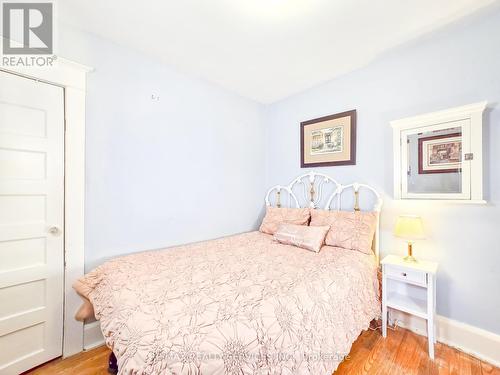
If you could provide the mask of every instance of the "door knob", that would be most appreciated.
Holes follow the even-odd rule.
[[[55,235],[59,233],[59,228],[57,226],[53,226],[49,228],[48,232],[51,234]]]

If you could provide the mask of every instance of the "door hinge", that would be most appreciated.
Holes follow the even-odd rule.
[[[472,153],[465,153],[464,156],[464,160],[468,161],[469,160],[473,160],[473,158],[474,154]]]

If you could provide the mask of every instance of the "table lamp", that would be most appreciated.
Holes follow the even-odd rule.
[[[416,240],[425,238],[422,221],[421,217],[412,215],[402,215],[398,217],[395,227],[394,232],[394,236],[406,239],[408,243],[408,255],[404,257],[404,261],[411,262],[416,262],[417,260],[413,255],[412,249],[413,241]]]

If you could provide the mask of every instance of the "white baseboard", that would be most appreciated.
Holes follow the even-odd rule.
[[[460,350],[491,364],[500,367],[500,335],[441,316],[438,315],[436,320],[437,336],[437,341]],[[390,315],[391,325],[397,320],[397,325],[410,330],[420,335],[427,336],[426,324],[426,320],[395,310],[391,310]]]
[[[101,331],[100,324],[99,320],[94,322],[84,324],[84,344],[83,346],[84,350],[88,350],[104,345],[105,341]]]

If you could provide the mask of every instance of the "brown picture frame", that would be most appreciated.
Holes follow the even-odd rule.
[[[310,120],[306,121],[300,123],[300,140],[301,144],[300,149],[301,156],[300,160],[301,168],[337,166],[348,165],[356,165],[356,136],[357,114],[357,110],[351,110],[343,112]],[[332,161],[310,162],[306,162],[304,153],[306,149],[305,142],[306,141],[305,132],[309,125],[313,125],[337,119],[347,118],[348,116],[350,120],[349,133],[349,159]]]
[[[463,135],[459,132],[457,133],[439,135],[427,137],[423,137],[418,139],[418,174],[425,174],[448,173],[457,173],[461,171],[461,168],[438,169],[434,170],[428,170],[424,169],[423,164],[423,142],[427,141],[439,139],[444,139],[456,137]]]

